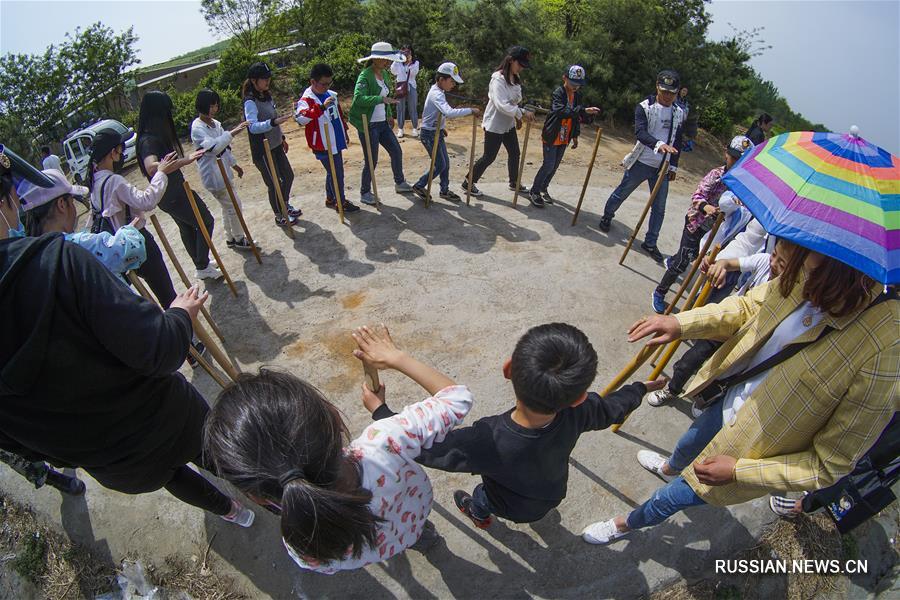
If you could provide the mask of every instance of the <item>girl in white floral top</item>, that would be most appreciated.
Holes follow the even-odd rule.
[[[364,327],[352,333],[359,347],[354,355],[377,369],[397,369],[424,387],[430,397],[411,405],[398,414],[376,421],[345,447],[349,435],[338,411],[313,386],[291,375],[261,369],[258,376],[245,377],[223,392],[207,419],[206,450],[221,475],[261,505],[281,515],[281,528],[285,549],[301,568],[329,574],[389,559],[414,544],[422,534],[433,503],[432,486],[423,468],[414,461],[422,449],[442,440],[448,432],[463,421],[472,404],[471,393],[442,374],[397,349],[385,328],[382,334]],[[363,404],[373,414],[384,405],[384,385],[374,394],[363,385]]]

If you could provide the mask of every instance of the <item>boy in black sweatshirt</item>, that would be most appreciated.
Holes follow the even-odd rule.
[[[536,176],[532,186],[529,198],[533,206],[542,208],[546,204],[553,204],[553,200],[548,191],[549,184],[557,169],[570,142],[573,149],[577,148],[581,121],[587,122],[600,111],[599,107],[583,107],[580,89],[585,83],[585,71],[580,65],[571,65],[563,77],[563,85],[555,89],[552,95],[550,112],[545,120],[541,135],[543,144],[543,163]]]
[[[493,514],[518,523],[537,521],[562,501],[566,494],[569,455],[583,432],[603,429],[623,421],[626,415],[638,407],[644,394],[664,387],[664,381],[631,384],[605,397],[587,391],[596,374],[598,357],[584,333],[569,324],[553,323],[533,327],[518,342],[512,356],[503,365],[504,375],[513,382],[517,406],[501,414],[480,419],[471,426],[451,431],[442,442],[422,451],[416,460],[425,466],[452,472],[468,472],[482,476],[482,481],[471,495],[461,490],[454,492],[454,502],[479,528],[489,527]]]

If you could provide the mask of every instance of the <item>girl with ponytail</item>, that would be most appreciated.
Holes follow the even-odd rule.
[[[433,500],[431,484],[422,467],[414,461],[423,448],[430,448],[466,417],[473,399],[468,389],[397,349],[386,329],[380,334],[363,327],[353,334],[360,348],[354,355],[378,369],[397,369],[424,387],[430,396],[394,415],[384,403],[384,385],[375,394],[363,385],[363,403],[378,421],[368,427],[353,441],[338,409],[312,385],[289,374],[261,369],[258,375],[245,375],[221,394],[206,423],[205,452],[219,474],[259,504],[280,515],[283,540],[288,553],[301,568],[329,574],[386,560],[415,544],[431,523],[426,524]]]

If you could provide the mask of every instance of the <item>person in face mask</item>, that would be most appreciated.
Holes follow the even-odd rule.
[[[20,203],[16,188],[22,181],[28,181],[33,185],[50,188],[53,182],[12,151],[0,144],[0,218],[2,222],[0,226],[0,240],[20,238],[25,237],[25,229],[19,217]]]
[[[138,268],[146,258],[145,240],[142,235],[134,226],[138,220],[120,228],[114,234],[104,231],[93,233],[85,231],[75,233],[78,217],[75,205],[78,202],[87,205],[83,198],[89,193],[86,187],[70,185],[61,171],[50,169],[42,172],[55,183],[51,188],[44,188],[25,182],[21,186],[20,201],[25,211],[26,231],[29,236],[35,237],[52,232],[65,233],[65,239],[86,248],[108,269],[127,285],[124,273]]]

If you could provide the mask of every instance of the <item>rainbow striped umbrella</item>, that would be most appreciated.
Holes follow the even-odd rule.
[[[791,132],[774,137],[745,154],[725,175],[723,182],[747,207],[769,233],[844,262],[884,284],[900,284],[900,159],[854,134]]]

